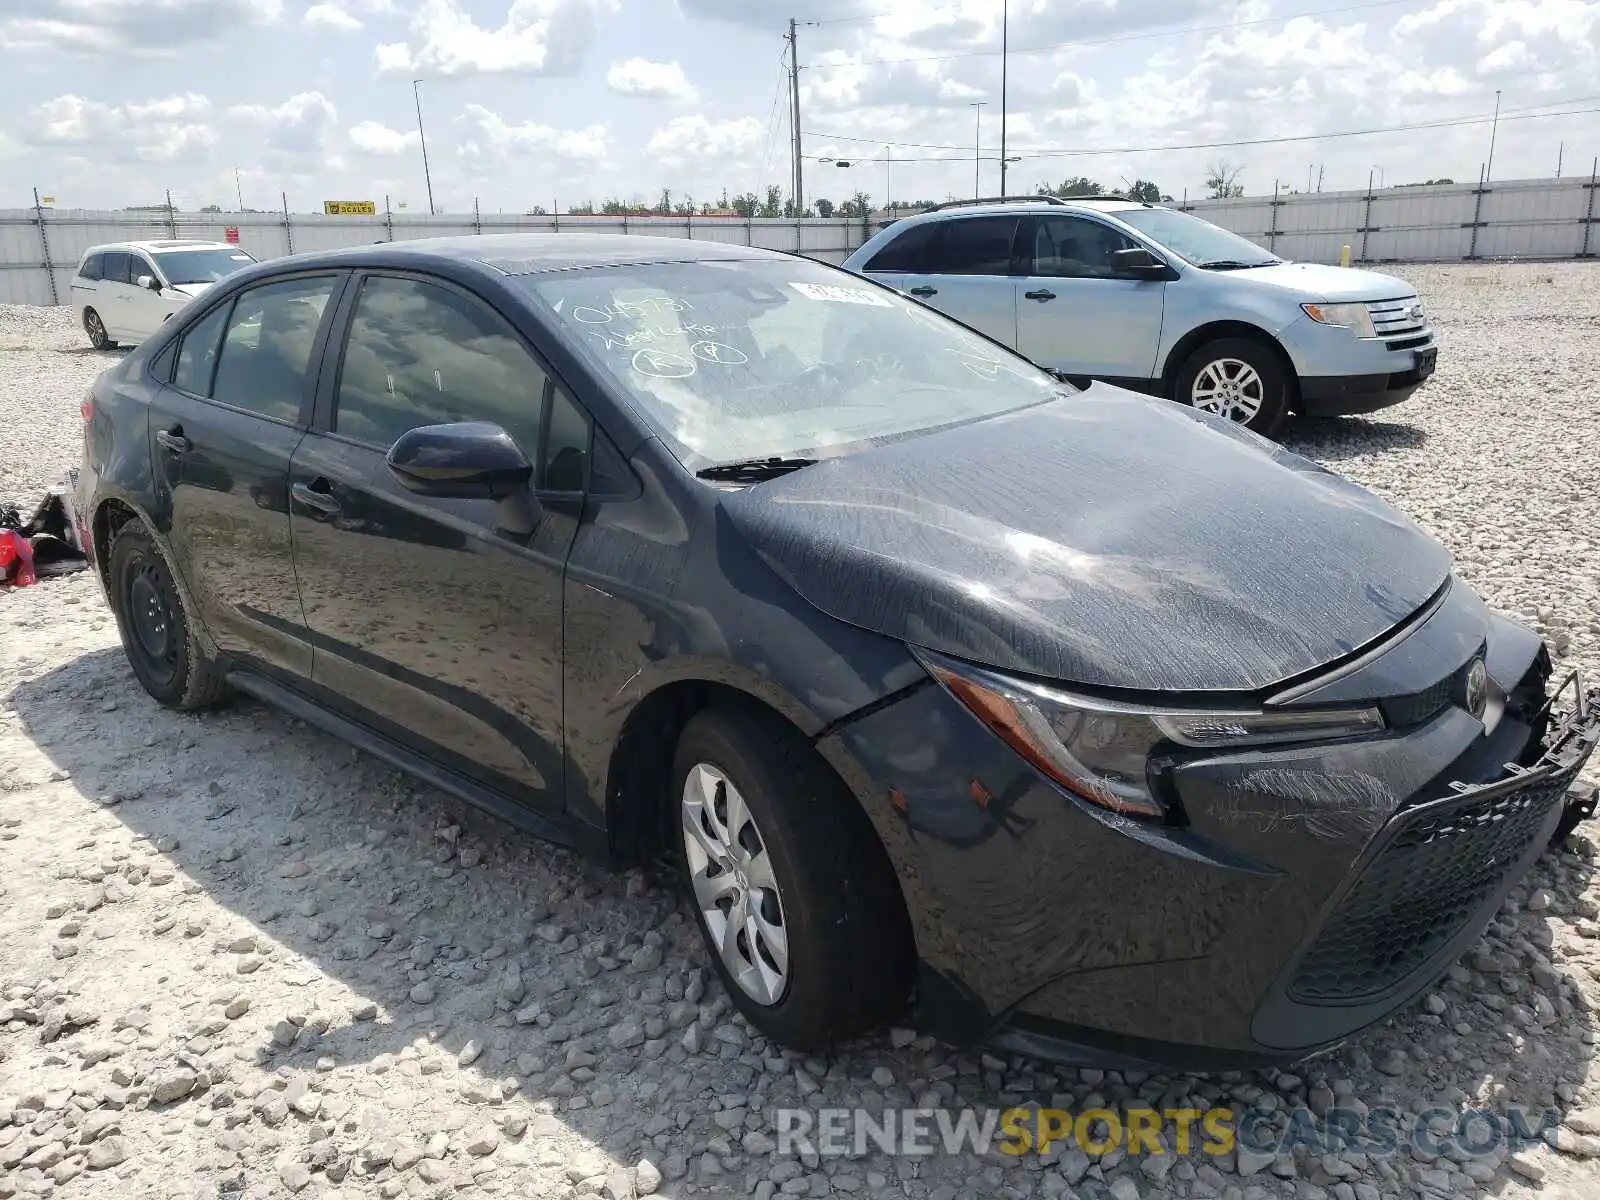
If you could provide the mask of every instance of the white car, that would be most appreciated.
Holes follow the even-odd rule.
[[[96,350],[114,348],[120,344],[138,344],[157,331],[168,318],[219,280],[257,261],[237,245],[206,240],[179,240],[122,242],[91,247],[84,255],[71,284],[72,302],[79,321]]]

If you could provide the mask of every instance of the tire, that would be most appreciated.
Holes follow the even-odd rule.
[[[673,823],[696,920],[715,968],[739,1012],[769,1039],[793,1050],[815,1053],[893,1020],[905,1010],[913,981],[915,957],[910,925],[892,868],[860,804],[790,726],[773,715],[713,708],[695,715],[682,732],[673,768]],[[751,820],[736,830],[743,858],[728,858],[761,920],[756,924],[725,919],[739,899],[721,895],[723,924],[746,929],[727,956],[714,935],[696,880],[696,851],[691,845],[690,825],[699,822],[702,846],[727,824],[729,799],[741,800]],[[770,983],[777,961],[769,931],[780,929],[787,946],[780,986]],[[766,970],[747,967],[737,975],[728,962],[751,964],[749,929],[757,928],[755,951]],[[713,867],[701,872],[701,887],[729,877]]]
[[[117,348],[118,343],[110,339],[98,313],[92,307],[85,309],[83,322],[85,331],[89,337],[92,347],[97,350],[108,350]]]
[[[1171,399],[1237,421],[1254,432],[1269,438],[1278,430],[1289,409],[1290,379],[1279,356],[1268,346],[1248,338],[1223,338],[1204,344],[1190,355],[1176,375]],[[1217,398],[1207,403],[1207,393]]]
[[[148,530],[138,520],[131,520],[115,533],[108,556],[108,592],[126,654],[136,677],[148,693],[165,706],[187,711],[215,705],[230,693],[221,672],[203,656],[167,561]]]

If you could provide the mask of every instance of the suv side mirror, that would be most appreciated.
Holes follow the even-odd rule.
[[[152,276],[147,274],[138,276],[135,282],[138,287],[158,293],[162,290],[158,281]]]
[[[1114,251],[1110,256],[1115,277],[1145,280],[1166,280],[1174,277],[1169,266],[1141,246]]]
[[[534,469],[512,437],[497,424],[472,422],[419,427],[402,434],[386,455],[386,464],[402,486],[415,493],[438,498],[487,499],[499,500],[527,490]]]

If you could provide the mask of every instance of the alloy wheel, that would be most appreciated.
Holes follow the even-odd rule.
[[[1235,358],[1220,358],[1203,366],[1194,379],[1190,399],[1193,407],[1242,423],[1247,423],[1259,413],[1266,398],[1264,382],[1255,368],[1245,361]]]
[[[697,907],[726,969],[744,993],[760,1005],[770,1007],[782,1000],[789,978],[789,947],[782,900],[765,841],[740,791],[719,767],[700,761],[685,776],[681,806],[684,846]]]
[[[96,312],[90,309],[85,318],[86,329],[93,347],[98,349],[104,347],[108,339],[103,323]]]

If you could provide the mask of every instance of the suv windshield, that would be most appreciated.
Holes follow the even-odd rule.
[[[562,338],[623,390],[637,409],[690,468],[765,457],[820,457],[1037,405],[1067,391],[1054,377],[943,316],[887,290],[803,259],[650,264],[525,276],[518,281],[546,311]]]
[[[223,249],[206,249],[166,252],[156,255],[158,264],[170,284],[179,285],[216,282],[255,261],[250,255],[236,248]]]
[[[1133,227],[1194,265],[1202,267],[1214,266],[1231,269],[1272,265],[1284,261],[1248,240],[1192,215],[1166,208],[1141,208],[1116,211],[1115,217]]]

